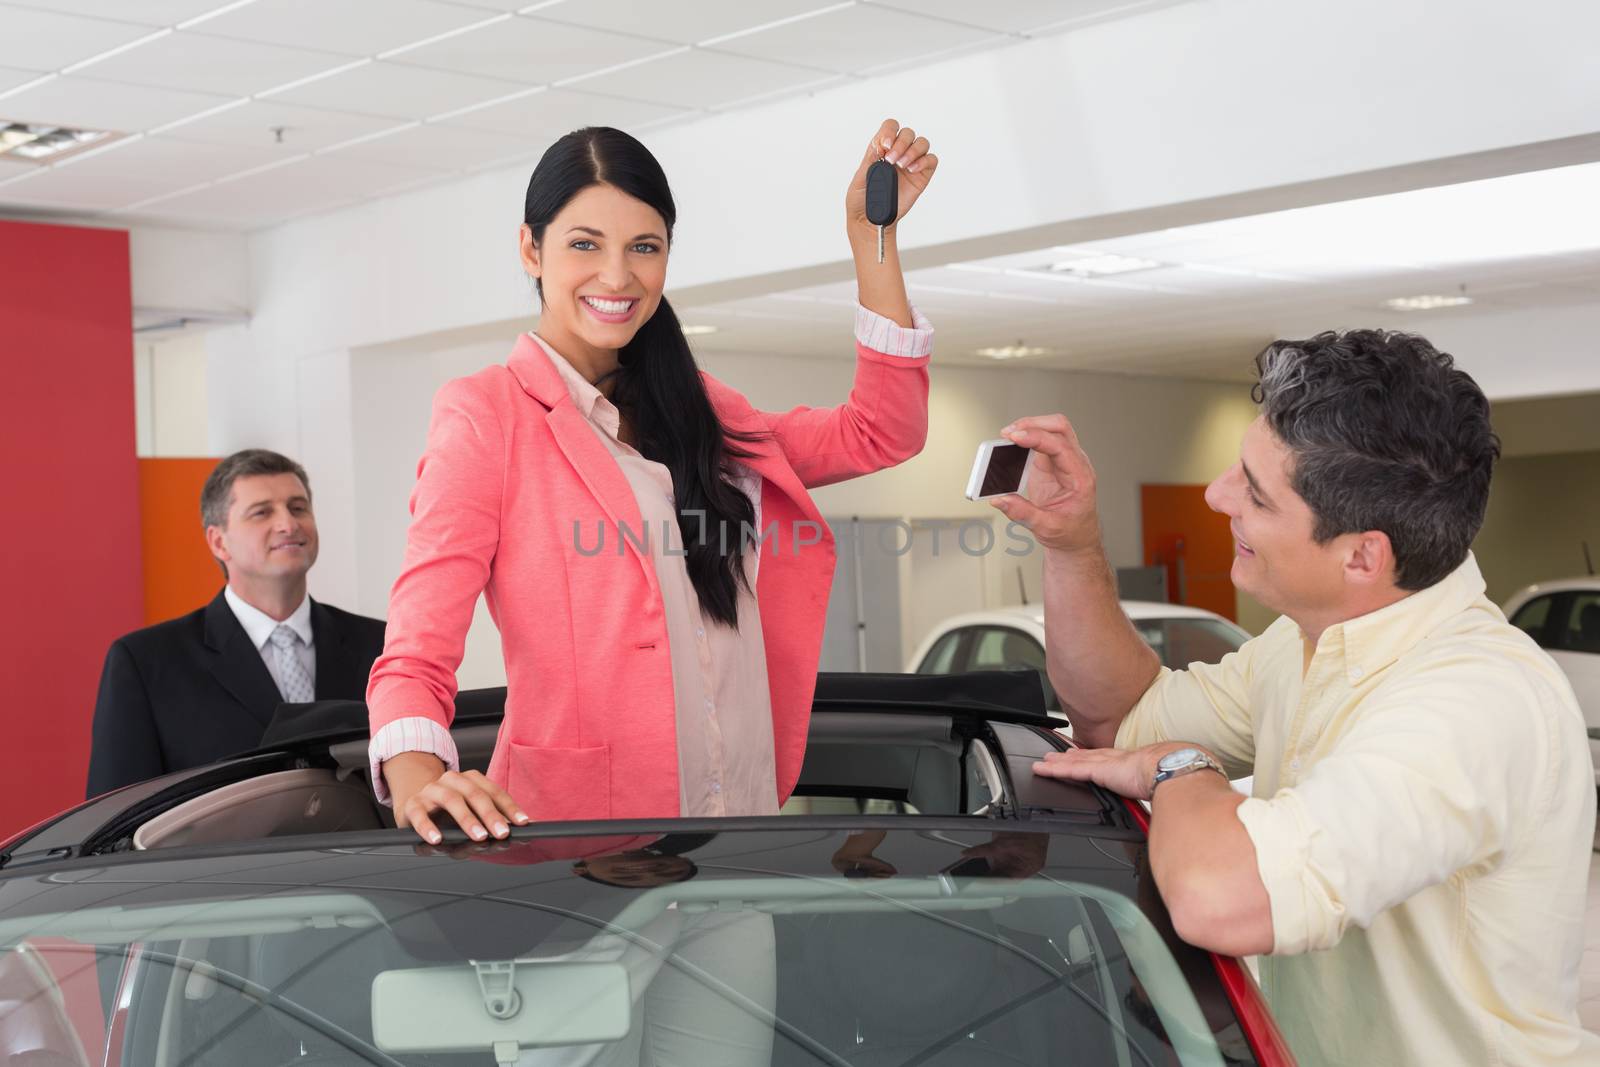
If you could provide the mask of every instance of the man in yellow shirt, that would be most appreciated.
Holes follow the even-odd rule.
[[[1471,378],[1419,336],[1364,330],[1273,343],[1257,358],[1259,418],[1245,432],[1238,461],[1207,488],[1208,505],[1229,518],[1236,544],[1231,580],[1283,617],[1219,664],[1164,670],[1122,613],[1099,533],[1093,470],[1064,415],[1018,420],[1004,435],[1035,451],[1027,496],[997,501],[1007,518],[1027,524],[1044,548],[1048,670],[1085,749],[1051,756],[1035,773],[1091,781],[1152,802],[1151,867],[1179,934],[1194,945],[1232,955],[1261,954],[1262,988],[1302,1065],[1600,1065],[1600,1040],[1577,1023],[1578,976],[1596,799],[1583,719],[1564,675],[1490,600],[1469,547],[1481,524],[1498,447],[1485,397]],[[1254,773],[1253,797],[1238,796],[1224,778]]]

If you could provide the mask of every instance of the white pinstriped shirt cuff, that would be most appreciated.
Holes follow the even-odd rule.
[[[371,770],[371,779],[376,797],[381,804],[392,807],[392,799],[381,772],[381,766],[384,761],[404,752],[425,752],[436,756],[446,763],[450,771],[459,771],[459,755],[452,737],[448,730],[432,719],[422,716],[412,716],[395,720],[380,729],[369,744],[369,762]]]
[[[855,334],[857,341],[866,348],[879,353],[913,358],[931,355],[933,347],[934,329],[930,321],[912,305],[913,328],[901,327],[891,319],[869,310],[858,304],[856,313]]]

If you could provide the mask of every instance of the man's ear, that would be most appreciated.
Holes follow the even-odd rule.
[[[526,273],[531,277],[536,279],[542,277],[542,268],[539,249],[533,237],[531,229],[526,223],[519,227],[519,253]]]
[[[1344,565],[1346,579],[1353,583],[1370,586],[1393,583],[1395,575],[1395,562],[1391,542],[1387,535],[1380,531],[1368,531],[1353,535]]]
[[[208,524],[205,528],[205,535],[207,546],[215,558],[224,565],[232,558],[225,547],[223,527]]]

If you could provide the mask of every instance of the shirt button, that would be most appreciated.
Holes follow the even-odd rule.
[[[704,703],[706,709],[709,713],[714,710],[714,702],[709,698],[705,698]]]
[[[1298,758],[1293,758],[1290,763],[1290,769],[1295,772],[1299,772],[1301,765],[1301,760]]]
[[[1349,676],[1354,680],[1358,680],[1362,678],[1364,673],[1363,668],[1356,666],[1349,669]]]
[[[720,782],[713,781],[711,785],[711,790],[713,794],[720,794],[721,788]]]
[[[703,639],[705,638],[705,632],[703,628],[697,628],[696,633],[698,638]]]

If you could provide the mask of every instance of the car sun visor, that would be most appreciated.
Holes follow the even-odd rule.
[[[392,970],[377,974],[372,985],[372,1029],[375,1044],[385,1052],[407,1054],[454,1054],[491,1051],[498,1065],[516,1064],[523,1049],[588,1045],[618,1040],[628,1034],[633,1017],[628,970],[621,963],[562,960],[471,961],[468,965]]]

